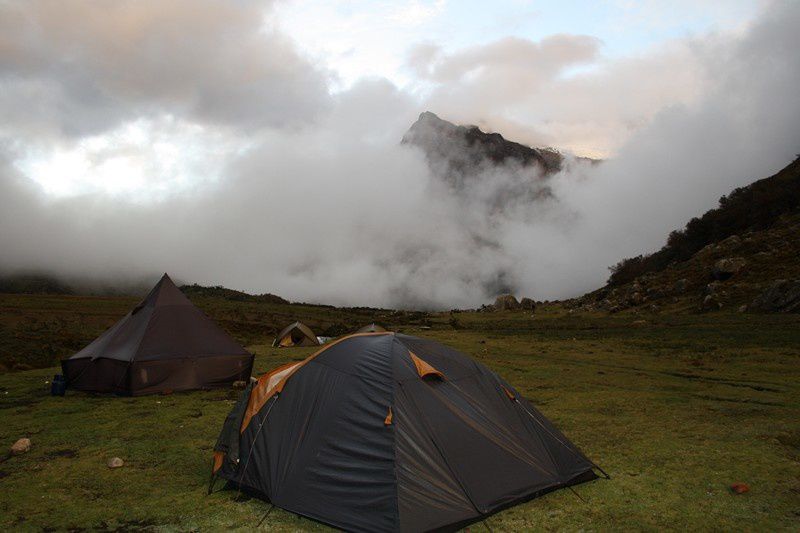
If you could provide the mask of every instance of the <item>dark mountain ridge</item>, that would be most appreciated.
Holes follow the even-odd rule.
[[[671,307],[675,310],[710,311],[733,307],[741,311],[780,312],[800,312],[800,156],[776,174],[736,189],[720,199],[718,207],[690,220],[684,228],[670,233],[666,244],[656,252],[625,259],[610,268],[611,274],[606,286],[568,303],[571,307],[591,311],[602,310],[614,312],[630,309],[656,312],[665,307]]]
[[[550,148],[534,148],[505,139],[500,133],[488,133],[473,125],[466,126],[456,125],[440,118],[432,112],[426,111],[421,114],[402,139],[402,144],[411,144],[421,148],[429,159],[435,163],[446,163],[455,173],[462,173],[477,166],[486,161],[496,164],[515,163],[523,167],[538,166],[544,175],[557,172],[561,169],[564,158],[557,150]]]

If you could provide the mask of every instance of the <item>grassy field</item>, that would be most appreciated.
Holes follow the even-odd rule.
[[[558,308],[547,308],[533,317],[525,312],[434,314],[431,330],[405,324],[405,332],[434,338],[472,355],[506,377],[612,477],[576,487],[583,501],[568,491],[558,491],[488,518],[492,531],[551,530],[797,530],[800,520],[800,316],[731,314],[648,316],[570,316]],[[0,462],[0,527],[6,530],[187,530],[254,529],[269,506],[224,490],[206,495],[212,445],[237,392],[225,390],[132,398],[99,397],[70,392],[62,399],[48,396],[48,382],[55,368],[0,373],[0,445],[8,447],[19,437],[31,437],[32,451]],[[310,353],[311,349],[272,349],[267,335],[251,335],[249,348],[257,354],[256,369],[260,372]],[[260,527],[277,531],[320,530],[325,527],[276,509]],[[244,324],[236,325],[237,310],[226,303],[224,314],[209,301],[204,307],[211,315],[234,317],[222,323],[240,337],[249,329],[247,318],[274,311],[243,307]],[[101,301],[74,302],[69,314],[86,313],[85,322],[101,326],[89,309],[108,315],[127,310],[127,303]],[[5,301],[3,322],[26,302],[43,313],[39,320],[56,320],[59,309],[46,316],[34,297],[17,297],[16,305]],[[105,462],[114,455],[125,459],[125,467],[110,471]],[[746,483],[751,491],[735,496],[728,488],[734,482]],[[311,309],[334,321],[335,309]]]

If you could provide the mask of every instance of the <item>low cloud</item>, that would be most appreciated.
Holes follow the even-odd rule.
[[[155,39],[122,38],[119,52],[85,51],[80,37],[40,36],[30,28],[0,45],[0,81],[21,91],[19,83],[51,88],[54,114],[20,110],[21,97],[13,91],[0,95],[0,108],[37,142],[45,143],[34,131],[54,131],[85,138],[85,132],[110,131],[149,111],[236,140],[216,158],[220,179],[202,180],[146,202],[96,191],[60,198],[47,195],[20,170],[19,159],[28,147],[5,131],[0,150],[0,271],[38,270],[106,278],[168,271],[178,279],[260,292],[273,292],[295,300],[340,304],[442,308],[479,306],[503,286],[536,298],[569,297],[597,287],[606,279],[607,267],[623,257],[657,249],[671,230],[707,209],[732,188],[774,172],[794,158],[800,141],[800,101],[793,95],[800,82],[796,30],[800,6],[775,3],[743,36],[709,36],[645,57],[635,58],[586,75],[557,81],[566,67],[596,58],[597,42],[563,37],[533,46],[510,41],[494,48],[444,55],[434,47],[417,55],[419,69],[451,90],[430,96],[442,118],[462,120],[454,107],[477,108],[493,121],[525,115],[500,112],[504,98],[512,110],[520,101],[509,90],[519,64],[494,65],[506,47],[526,49],[524,62],[544,54],[539,72],[523,80],[552,101],[554,119],[563,116],[560,128],[581,127],[580,115],[591,115],[591,90],[604,97],[620,92],[607,116],[636,123],[632,136],[616,148],[617,155],[598,167],[572,162],[565,171],[548,179],[554,199],[496,210],[484,200],[494,192],[518,187],[519,174],[500,167],[485,169],[479,187],[457,196],[429,169],[421,152],[398,141],[420,111],[420,99],[382,80],[364,81],[334,96],[325,92],[324,73],[287,48],[291,67],[271,69],[251,56],[238,58],[237,50],[271,33],[250,21],[262,11],[224,17],[228,7],[218,7],[218,18],[252,30],[242,45],[232,27],[214,34],[215,22],[202,17],[181,31],[164,21],[146,25]],[[671,66],[687,66],[686,96],[665,107],[654,92],[663,78],[644,79]],[[193,34],[211,35],[196,51],[210,56],[208,69],[188,53]],[[246,72],[270,89],[265,98],[258,90],[236,88]],[[156,51],[174,43],[184,54],[166,53],[165,64],[145,53],[147,42]],[[64,74],[68,55],[54,49],[72,49],[82,63],[76,76]],[[499,76],[502,98],[480,81],[488,70]],[[561,134],[546,121],[529,122],[556,142]],[[624,115],[624,98],[650,111]],[[97,103],[108,115],[74,118]],[[577,87],[570,97],[557,98],[557,88]],[[113,58],[126,58],[126,73],[112,66]],[[634,81],[638,74],[645,104],[639,104]],[[216,42],[231,46],[216,56]],[[99,94],[90,106],[80,101]],[[577,111],[570,117],[570,98]]]

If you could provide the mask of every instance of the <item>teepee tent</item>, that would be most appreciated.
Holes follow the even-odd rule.
[[[467,356],[431,340],[387,332],[358,334],[339,339],[302,361],[291,363],[264,375],[248,387],[227,418],[215,447],[213,474],[284,509],[348,531],[422,531],[457,528],[482,519],[495,512],[553,490],[595,479],[594,464],[504,379]]]
[[[172,391],[229,386],[232,382],[249,379],[254,357],[243,348],[193,304],[174,284],[166,273],[144,300],[122,319],[90,344],[74,355],[61,361],[68,388],[88,391],[135,395]]]
[[[273,343],[273,347],[311,346],[315,346],[320,344],[314,332],[307,326],[300,322],[294,322],[282,330],[277,336]]]

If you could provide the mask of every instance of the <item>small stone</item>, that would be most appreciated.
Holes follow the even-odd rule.
[[[113,469],[119,468],[123,466],[124,462],[121,458],[117,457],[114,457],[109,460],[107,464],[108,468]]]
[[[10,451],[12,455],[18,455],[29,452],[31,445],[31,441],[27,438],[21,438],[12,445]]]
[[[747,305],[742,305],[738,308],[738,312],[741,313],[743,313],[747,311],[748,307]]]
[[[247,385],[245,381],[238,380],[240,381],[234,381],[232,385],[234,389],[244,389],[246,386]]]

